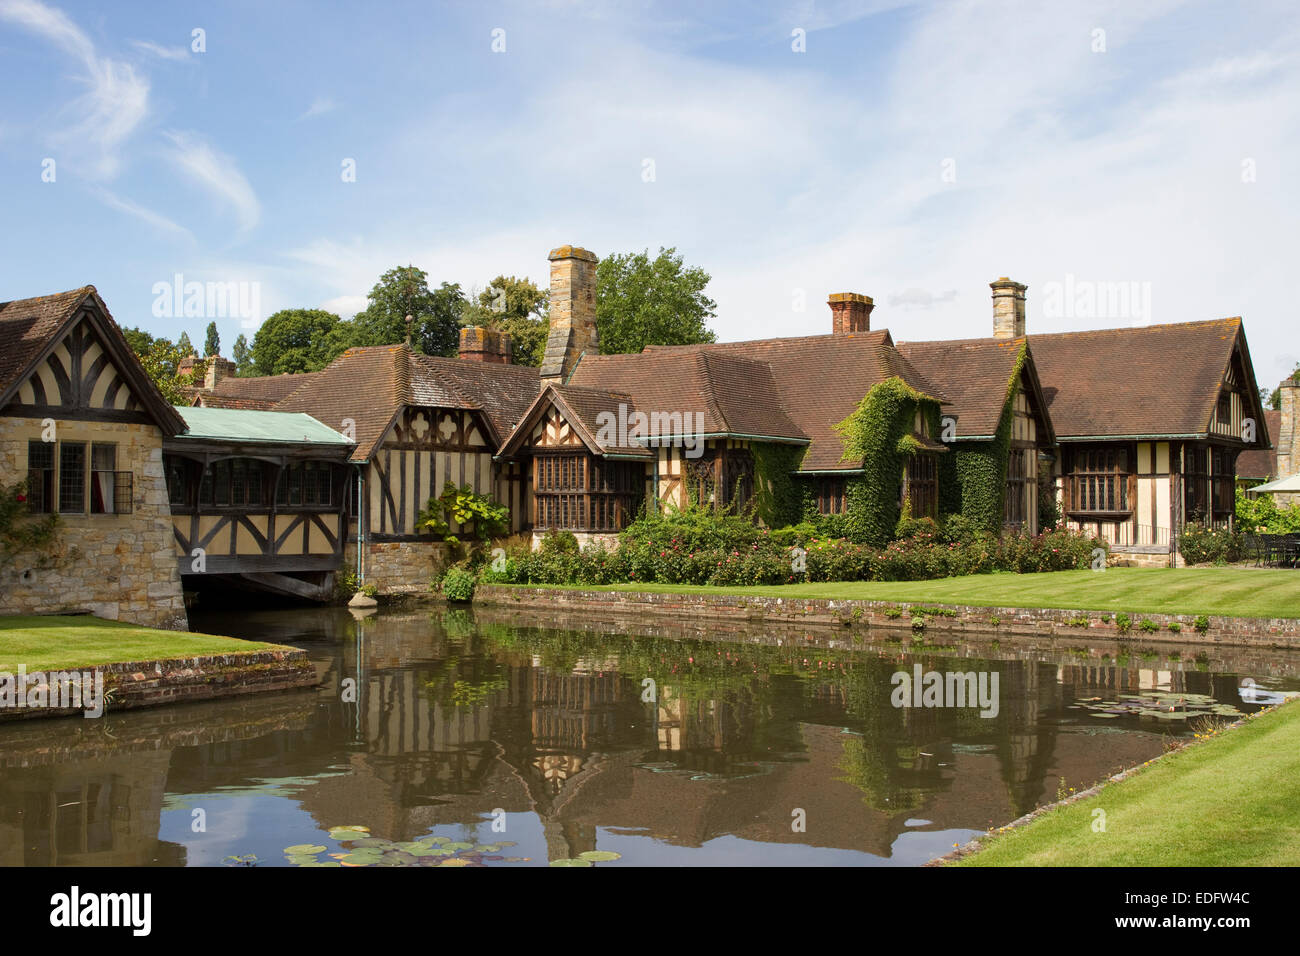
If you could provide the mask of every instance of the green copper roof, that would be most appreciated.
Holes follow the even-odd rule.
[[[248,442],[319,444],[343,446],[353,445],[352,441],[307,414],[269,411],[228,409],[191,406],[175,406],[187,425],[187,432],[177,438],[229,440]]]

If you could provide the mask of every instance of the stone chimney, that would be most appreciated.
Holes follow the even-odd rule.
[[[1002,277],[990,283],[992,294],[994,327],[993,338],[1009,339],[1020,338],[1026,334],[1026,317],[1025,313],[1027,285],[1016,282],[1006,277]]]
[[[458,357],[465,360],[497,364],[511,364],[511,339],[508,333],[480,327],[467,327],[460,330]]]
[[[1279,386],[1280,398],[1280,426],[1278,435],[1270,436],[1276,448],[1278,478],[1286,478],[1300,472],[1300,419],[1300,383],[1294,375],[1284,380]],[[1274,499],[1278,504],[1283,505],[1300,502],[1300,495],[1274,494]]]
[[[589,251],[575,246],[566,245],[552,250],[548,257],[551,262],[549,312],[550,327],[540,374],[543,380],[565,381],[583,352],[598,353],[595,302],[597,257]]]
[[[218,355],[208,357],[205,361],[207,362],[203,387],[208,390],[214,389],[217,383],[225,378],[235,376],[236,366],[234,362]]]
[[[866,332],[870,330],[869,318],[874,306],[872,298],[858,293],[837,293],[829,295],[828,304],[832,313],[832,334],[844,334]]]

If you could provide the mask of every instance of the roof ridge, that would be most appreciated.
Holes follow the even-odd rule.
[[[1193,320],[1178,322],[1155,323],[1147,325],[1114,327],[1104,329],[1076,330],[1042,333],[1027,333],[1027,338],[1048,337],[1081,336],[1128,332],[1140,332],[1196,326],[1207,326],[1223,323],[1235,324],[1239,328],[1243,321],[1242,316],[1231,316],[1212,319]]]

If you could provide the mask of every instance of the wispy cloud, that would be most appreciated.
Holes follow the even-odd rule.
[[[33,0],[0,0],[0,18],[42,37],[79,61],[86,72],[80,78],[88,87],[88,91],[66,108],[74,117],[69,128],[61,130],[51,138],[77,163],[83,162],[93,178],[112,179],[120,169],[119,149],[148,115],[149,82],[138,75],[130,64],[99,55],[92,41],[62,11]],[[81,156],[88,146],[91,156]]]
[[[300,121],[329,113],[336,109],[337,105],[334,101],[327,97],[317,97],[312,103],[307,110],[302,113],[297,119]]]
[[[212,196],[232,210],[242,231],[249,231],[259,223],[261,212],[260,204],[251,185],[239,169],[234,159],[217,151],[195,133],[183,131],[170,131],[163,134],[171,146],[167,156],[189,179],[209,192]]]
[[[131,40],[132,45],[143,52],[147,53],[162,59],[176,61],[186,60],[190,58],[190,52],[185,46],[168,47],[146,40]]]
[[[92,189],[92,194],[109,207],[133,216],[165,233],[194,241],[194,236],[190,231],[164,216],[125,198],[119,196],[105,188],[97,187]]]

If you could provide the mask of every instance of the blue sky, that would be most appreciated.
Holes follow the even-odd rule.
[[[548,249],[569,242],[603,254],[672,245],[712,274],[721,338],[827,332],[826,294],[852,290],[874,296],[873,327],[888,327],[899,340],[987,335],[991,327],[988,281],[1005,274],[1029,285],[1029,330],[1042,332],[1243,315],[1260,380],[1273,384],[1300,359],[1290,279],[1295,273],[1300,20],[1291,3],[1130,2],[1096,3],[660,3],[116,4],[0,0],[0,301],[94,283],[120,323],[200,340],[206,320],[154,316],[157,282],[257,282],[262,317],[280,307],[325,307],[351,315],[383,270],[409,261],[441,280],[481,287],[500,272],[546,281]],[[1091,310],[1078,290],[1125,294]],[[242,320],[218,318],[227,353]],[[355,183],[340,175],[346,159],[355,160]],[[204,30],[205,51],[192,50],[194,29]],[[504,30],[504,52],[493,52],[493,30]]]

